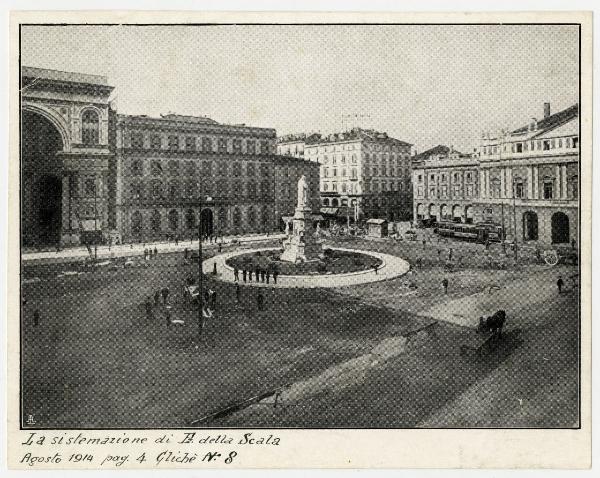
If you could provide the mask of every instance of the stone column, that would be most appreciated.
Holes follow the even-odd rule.
[[[533,167],[534,179],[534,196],[535,200],[540,198],[539,191],[539,169],[537,165]]]
[[[507,197],[511,199],[513,198],[514,190],[514,181],[511,168],[507,168],[506,170],[507,176],[506,183],[507,193]]]
[[[491,197],[490,190],[490,183],[489,176],[490,170],[488,169],[486,170],[485,171],[485,187],[486,197]]]
[[[506,177],[505,179],[506,172],[506,168],[502,167],[500,169],[500,197],[505,199],[506,195]]]
[[[533,188],[533,180],[534,182],[533,175],[533,171],[532,166],[527,166],[527,198],[529,199],[533,199],[533,193],[534,189]]]
[[[566,165],[561,165],[561,174],[562,182],[561,195],[561,199],[567,199],[568,195],[567,194],[567,187],[568,189],[567,182],[567,174]]]
[[[480,195],[481,199],[486,197],[485,190],[485,174],[483,170],[479,170],[479,183]]]
[[[71,173],[67,172],[63,172],[62,179],[62,224],[61,228],[62,230],[62,234],[64,234],[71,230],[71,209],[70,186],[70,181],[69,181]]]

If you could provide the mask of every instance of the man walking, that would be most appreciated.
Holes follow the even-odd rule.
[[[447,278],[444,278],[442,282],[443,287],[444,289],[444,293],[447,294],[448,288],[449,283]]]
[[[158,253],[157,249],[158,248],[154,247],[154,258],[156,258]]]
[[[278,272],[276,268],[273,272],[273,276],[274,284],[277,284],[277,280]]]
[[[247,279],[247,273],[246,269],[243,269],[242,272],[242,278],[244,283],[246,283]]]
[[[237,268],[234,268],[234,281],[237,282],[239,281],[239,272]]]
[[[166,287],[164,288],[163,288],[161,292],[163,300],[163,304],[166,305],[167,305],[168,301],[168,297],[170,292],[168,288]]]
[[[236,299],[239,304],[240,301],[241,289],[239,283],[236,283]]]
[[[453,250],[451,247],[449,250],[448,256],[448,260],[451,261],[453,256]]]
[[[266,283],[269,284],[270,278],[270,274],[271,274],[270,270],[267,270],[266,273]]]
[[[259,282],[260,278],[259,280],[259,268],[260,267],[256,266],[255,271],[255,276],[256,282]]]
[[[209,301],[210,307],[213,311],[216,310],[216,293],[214,290],[210,289],[209,292]]]
[[[264,283],[265,281],[265,270],[263,269],[260,270],[261,282]]]
[[[561,294],[562,292],[562,288],[564,284],[564,282],[561,276],[559,276],[557,282],[556,282],[558,290],[558,293]]]

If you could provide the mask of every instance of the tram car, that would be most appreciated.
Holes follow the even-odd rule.
[[[466,224],[462,223],[442,222],[437,225],[433,232],[441,236],[450,237],[482,243],[491,242],[501,242],[504,238],[503,230],[501,226],[491,223]]]

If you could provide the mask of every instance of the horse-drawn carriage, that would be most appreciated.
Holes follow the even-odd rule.
[[[506,314],[504,310],[500,310],[488,317],[480,317],[478,326],[473,333],[470,334],[460,346],[460,352],[462,356],[475,355],[479,357],[497,348],[502,338],[502,331],[506,318]]]
[[[557,265],[559,262],[562,263],[576,265],[578,264],[578,255],[576,250],[567,248],[556,248],[546,250],[542,253],[542,257],[545,263],[551,266]]]

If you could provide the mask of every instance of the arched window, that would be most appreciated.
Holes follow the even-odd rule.
[[[218,227],[222,230],[224,230],[227,226],[227,214],[225,208],[220,208],[218,212]]]
[[[239,208],[236,207],[233,212],[233,226],[235,229],[239,229],[241,226],[241,213],[239,209]]]
[[[132,224],[131,228],[134,235],[140,235],[140,234],[142,230],[142,216],[140,212],[138,211],[134,211],[136,212],[133,212],[131,220]]]
[[[322,201],[323,206],[329,206],[329,199],[327,198],[323,198]]]
[[[151,227],[154,232],[160,232],[161,230],[161,218],[160,213],[158,210],[154,210],[151,217]]]
[[[178,219],[179,221],[178,212],[175,210],[171,210],[168,215],[168,219],[169,227],[172,230],[177,230],[178,228]]]
[[[186,217],[185,215],[186,223],[186,228],[189,230],[195,229],[196,226],[195,221],[195,214],[193,210],[189,208],[186,212]]]
[[[99,117],[96,111],[90,109],[84,111],[82,118],[82,143],[85,145],[95,145],[99,144]]]
[[[248,222],[249,226],[253,231],[256,227],[256,212],[253,207],[250,207],[248,211]]]

